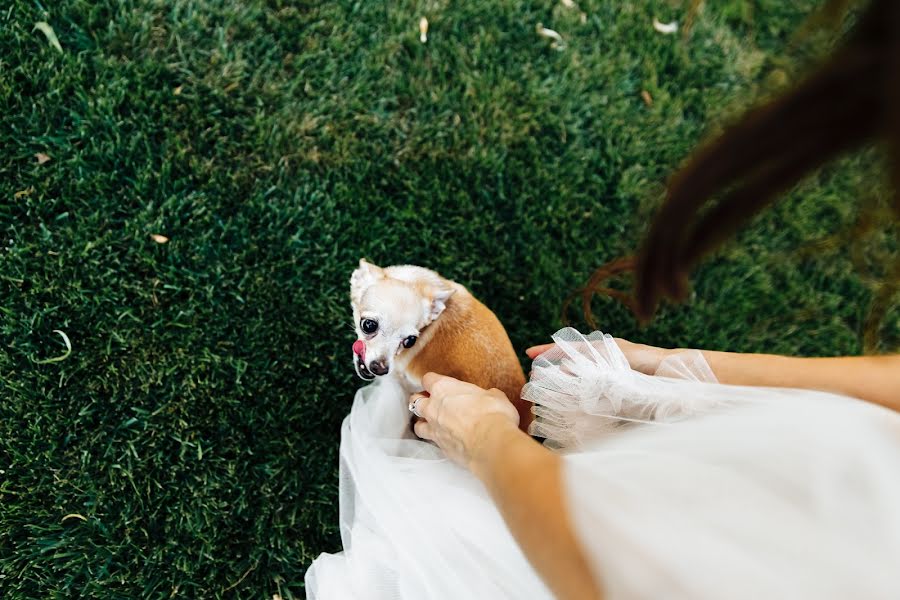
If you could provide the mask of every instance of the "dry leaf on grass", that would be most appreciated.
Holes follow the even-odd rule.
[[[653,22],[653,26],[656,31],[663,34],[672,34],[678,31],[678,26],[677,21],[673,21],[669,23],[663,23],[654,17]]]
[[[20,190],[14,193],[14,199],[20,199],[26,197],[30,195],[35,191],[33,186],[26,189]]]
[[[652,97],[648,91],[646,90],[642,90],[640,95],[642,99],[647,107],[651,107],[653,103],[653,101]]]
[[[59,330],[53,330],[54,333],[58,333],[62,337],[66,347],[66,352],[62,355],[48,359],[41,360],[35,361],[34,360],[35,364],[46,364],[63,361],[68,358],[72,351],[72,346],[70,341],[67,335],[63,331]]]
[[[163,235],[159,234],[150,234],[151,239],[155,242],[159,244],[164,244],[168,242],[169,238]]]
[[[82,521],[87,522],[87,518],[80,514],[75,513],[71,513],[66,515],[62,517],[61,522],[65,522],[66,520],[73,519],[78,519]]]
[[[62,53],[63,50],[59,41],[52,27],[46,22],[36,22],[33,30],[38,30],[42,32],[48,40],[49,44],[57,50]]]
[[[50,156],[44,153],[35,153],[34,156],[36,158],[39,165],[42,165],[51,160]]]
[[[536,27],[536,32],[541,36],[553,40],[550,47],[559,51],[565,50],[565,43],[561,35],[554,30],[546,28],[539,22]]]

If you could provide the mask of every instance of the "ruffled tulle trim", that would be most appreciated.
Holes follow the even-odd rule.
[[[572,328],[563,328],[552,336],[555,346],[534,360],[532,374],[522,393],[523,399],[534,403],[533,411],[536,417],[529,429],[529,434],[545,439],[545,445],[558,449],[576,449],[633,423],[661,424],[679,420],[691,415],[707,411],[723,402],[721,393],[716,392],[683,394],[678,382],[696,382],[716,383],[716,379],[700,351],[689,350],[666,358],[652,377],[633,370],[612,336],[598,331],[585,335]]]

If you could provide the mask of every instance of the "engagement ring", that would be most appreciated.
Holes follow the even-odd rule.
[[[420,417],[422,416],[418,411],[418,404],[422,397],[420,396],[415,399],[414,401],[409,403],[408,407],[409,411],[416,415],[416,416]]]

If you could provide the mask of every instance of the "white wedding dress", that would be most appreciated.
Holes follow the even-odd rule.
[[[699,351],[689,351],[666,360],[654,377],[632,371],[612,338],[599,333],[583,336],[570,328],[553,335],[558,346],[536,360],[523,396],[536,404],[533,432],[564,457],[564,491],[577,538],[608,598],[755,598],[900,598],[900,414],[852,398],[812,391],[719,385]],[[340,523],[344,552],[319,556],[306,574],[308,600],[532,599],[553,597],[515,543],[482,484],[468,472],[448,461],[434,445],[409,437],[406,398],[386,380],[361,388],[343,425],[340,453]]]

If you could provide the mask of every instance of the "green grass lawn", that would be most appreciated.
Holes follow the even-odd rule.
[[[688,39],[654,32],[651,19],[684,21],[682,2],[579,0],[576,10],[548,0],[447,2],[154,0],[10,0],[0,12],[0,598],[303,597],[303,572],[318,552],[339,550],[337,486],[339,427],[359,383],[352,370],[348,278],[361,255],[381,264],[408,262],[428,266],[466,285],[498,313],[518,349],[543,341],[560,326],[559,305],[599,264],[636,248],[668,175],[700,141],[758,97],[792,81],[811,49],[788,44],[816,1],[724,0],[704,7]],[[868,150],[811,178],[697,271],[689,304],[666,309],[644,330],[620,306],[598,300],[596,317],[613,334],[662,345],[826,355],[858,353],[873,287],[856,274],[847,244],[833,241],[803,260],[794,255],[805,243],[847,228],[878,178],[877,153]],[[895,305],[882,322],[882,347],[897,348],[900,314]],[[567,47],[558,52],[535,33],[539,22],[562,33]],[[41,20],[53,26],[63,52],[32,27]],[[63,361],[41,362],[65,354],[56,329],[68,335],[73,351]],[[419,42],[418,20],[425,14],[431,23],[427,45]]]

